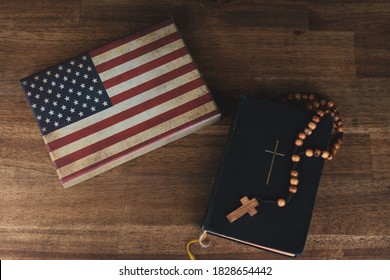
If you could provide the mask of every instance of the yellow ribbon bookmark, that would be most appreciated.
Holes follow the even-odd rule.
[[[190,259],[192,260],[196,260],[196,258],[192,253],[190,250],[190,245],[194,243],[198,243],[204,248],[206,248],[211,244],[209,243],[204,244],[203,242],[206,238],[207,237],[207,233],[205,230],[200,236],[198,239],[195,239],[188,242],[186,246],[187,253]]]

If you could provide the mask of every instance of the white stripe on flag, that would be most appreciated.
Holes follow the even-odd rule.
[[[204,85],[196,89],[195,89],[168,101],[127,119],[83,138],[77,141],[73,142],[54,151],[49,153],[53,161],[54,161],[76,151],[86,147],[92,144],[111,136],[116,134],[122,131],[135,126],[161,114],[165,112],[175,108],[208,93],[207,89]],[[114,142],[111,144],[115,144]]]
[[[107,80],[120,75],[130,70],[143,65],[158,58],[174,51],[185,46],[180,38],[178,40],[148,53],[131,60],[123,63],[117,66],[98,74],[103,82]]]
[[[189,63],[193,61],[189,54],[181,57],[166,64],[160,66],[150,71],[146,72],[131,79],[125,81],[117,85],[106,90],[110,98],[125,91],[147,82],[171,71]],[[106,72],[111,71],[110,69]]]
[[[139,38],[121,45],[117,47],[105,52],[99,55],[92,57],[93,62],[96,66],[127,53],[136,49],[144,45],[148,44],[166,36],[173,33],[177,32],[177,27],[173,24],[171,24]]]
[[[158,96],[162,94],[178,87],[186,83],[194,80],[200,77],[198,70],[193,70],[193,71],[174,79],[142,93],[127,100],[123,102],[117,104],[100,112],[74,123],[52,132],[42,137],[46,144],[54,141],[67,135],[96,123],[114,115],[128,109],[145,102]]]
[[[81,169],[91,165],[99,161],[116,154],[124,150],[128,149],[164,133],[188,122],[206,114],[216,110],[214,102],[211,101],[187,112],[162,123],[117,143],[90,155],[69,164],[56,170],[60,178],[60,179],[76,172]]]
[[[197,131],[201,128],[214,123],[220,119],[220,114],[217,115],[187,127],[171,135],[169,135],[157,141],[147,145],[141,147],[130,153],[117,158],[113,161],[111,161],[105,164],[90,170],[83,174],[75,178],[61,184],[66,188],[71,187],[90,178],[102,173],[115,167],[127,162],[128,161],[138,157],[146,153],[154,150],[165,145],[181,138]]]

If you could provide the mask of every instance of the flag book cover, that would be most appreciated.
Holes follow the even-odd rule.
[[[302,157],[298,168],[300,178],[298,192],[292,197],[285,207],[278,207],[274,201],[278,198],[287,198],[292,164],[291,159],[295,140],[299,132],[306,127],[312,116],[312,112],[281,103],[276,103],[251,97],[241,96],[239,100],[230,130],[223,156],[221,160],[202,227],[203,231],[263,249],[290,256],[294,256],[302,253],[307,236],[324,161],[323,157],[313,158]],[[316,130],[305,142],[304,147],[314,147],[318,149],[326,149],[329,141],[332,129],[332,119],[327,115],[318,125]],[[257,212],[247,213],[232,223],[228,220],[227,215],[255,197],[259,197],[263,199],[256,208]]]
[[[173,20],[169,18],[133,34],[77,56],[59,64],[20,80],[26,96],[62,185],[67,188],[130,160],[198,130],[202,127],[219,121],[220,113],[185,44]]]

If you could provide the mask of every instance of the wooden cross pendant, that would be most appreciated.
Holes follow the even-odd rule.
[[[254,198],[253,197],[250,201],[246,196],[242,198],[241,199],[242,206],[241,206],[226,216],[230,223],[232,223],[247,213],[249,213],[250,216],[254,216],[257,212],[256,208],[259,204],[259,202]]]

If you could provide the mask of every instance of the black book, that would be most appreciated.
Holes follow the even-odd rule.
[[[204,231],[263,249],[291,256],[303,253],[324,161],[323,157],[314,157],[308,158],[302,155],[297,167],[299,173],[299,183],[297,193],[290,195],[288,189],[290,185],[290,175],[293,165],[291,159],[298,133],[304,129],[313,116],[313,112],[283,103],[275,103],[261,99],[244,96],[240,96],[223,155],[219,167],[202,227]],[[332,120],[329,116],[325,116],[297,152],[304,152],[306,148],[326,150],[332,130]],[[245,196],[249,198],[260,198],[260,205],[256,207],[257,213],[252,216],[247,213],[232,223],[227,219],[227,215],[241,206],[240,200]],[[279,198],[283,198],[288,202],[285,207],[278,207],[275,201]]]

